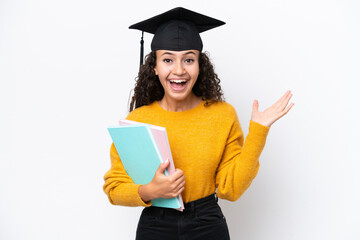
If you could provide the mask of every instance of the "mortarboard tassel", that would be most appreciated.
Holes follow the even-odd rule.
[[[142,64],[143,66],[143,62],[144,48],[144,41],[143,39],[144,31],[142,31],[142,35],[140,43],[141,44],[140,51],[140,68],[141,66]]]

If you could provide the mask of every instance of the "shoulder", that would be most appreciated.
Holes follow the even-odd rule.
[[[155,103],[154,101],[153,103],[139,107],[130,112],[126,118],[127,119],[129,120],[143,122],[144,119],[148,119],[149,117],[154,116],[154,112],[156,112]]]
[[[235,122],[239,122],[235,108],[229,103],[228,103],[224,101],[220,102],[213,102],[203,107],[204,111],[202,115],[205,119],[212,121],[214,124],[231,127]]]
[[[223,117],[227,117],[232,118],[236,117],[236,111],[234,107],[229,103],[224,101],[214,102],[211,103],[207,106],[204,108],[208,111],[214,112],[217,115],[219,115]]]
[[[204,111],[207,119],[210,123],[209,124],[214,127],[211,129],[216,129],[218,130],[218,134],[224,134],[227,136],[230,134],[242,134],[242,131],[240,123],[235,109],[231,104],[224,101],[220,102],[213,102],[207,106],[206,106]]]

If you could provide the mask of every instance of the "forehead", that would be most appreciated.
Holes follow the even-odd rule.
[[[190,50],[178,51],[162,50],[156,50],[156,53],[157,57],[166,56],[181,56],[192,55],[199,56],[200,52],[197,50]]]

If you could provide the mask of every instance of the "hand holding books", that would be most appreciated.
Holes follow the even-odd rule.
[[[180,195],[184,188],[185,182],[185,178],[182,170],[176,169],[174,173],[168,176],[164,174],[165,169],[169,166],[169,160],[166,160],[164,163],[160,164],[159,168],[157,169],[155,174],[151,182],[145,185],[139,186],[139,193],[144,202],[147,202],[153,199],[158,198],[173,198]]]
[[[112,126],[108,128],[110,134],[127,174],[130,176],[135,184],[139,184],[139,196],[146,202],[151,201],[152,206],[172,208],[183,211],[184,207],[181,195],[180,193],[184,190],[184,184],[185,184],[183,172],[175,169],[167,136],[166,129],[162,127],[126,120],[119,120],[119,126]],[[165,163],[166,158],[168,161]]]

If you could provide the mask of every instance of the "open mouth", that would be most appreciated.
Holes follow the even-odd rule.
[[[186,80],[170,80],[170,82],[173,86],[174,84],[177,85],[182,85],[182,86],[186,84]]]
[[[184,80],[170,80],[170,85],[173,90],[180,91],[184,89],[185,89],[186,86],[188,81]]]

